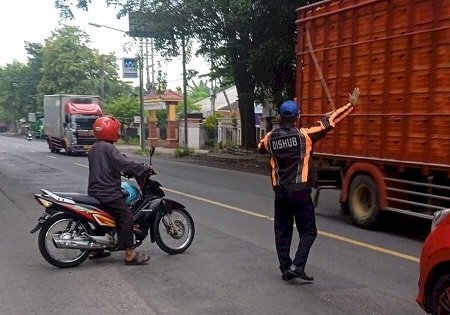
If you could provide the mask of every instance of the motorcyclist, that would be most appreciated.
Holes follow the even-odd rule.
[[[118,225],[118,231],[119,249],[125,250],[124,259],[124,263],[128,265],[140,265],[147,264],[150,259],[150,256],[136,251],[133,246],[133,215],[130,209],[126,203],[121,192],[121,174],[125,173],[131,176],[140,176],[146,172],[151,171],[150,167],[135,162],[129,159],[118,151],[114,144],[119,138],[119,134],[121,125],[118,119],[111,116],[104,116],[97,119],[93,125],[93,131],[97,140],[90,150],[88,155],[89,169],[88,194],[98,199],[104,206],[106,210],[114,216]],[[94,252],[94,258],[106,256],[108,253],[101,252]]]
[[[31,139],[32,137],[32,132],[30,127],[28,125],[25,130],[25,136],[27,139]]]

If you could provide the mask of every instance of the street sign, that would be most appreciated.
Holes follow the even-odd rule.
[[[185,22],[182,16],[173,17],[150,11],[138,11],[134,12],[129,12],[129,34],[131,37],[150,38],[171,39],[177,33],[179,33],[178,28],[185,23]]]
[[[137,78],[138,76],[138,62],[136,58],[122,58],[123,79],[124,78]]]
[[[153,25],[155,20],[156,14],[149,12],[129,12],[129,32],[130,36],[134,37],[155,38],[157,37],[156,27]]]

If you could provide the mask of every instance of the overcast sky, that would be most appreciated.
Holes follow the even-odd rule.
[[[24,46],[25,41],[43,43],[45,38],[49,37],[52,31],[59,26],[61,22],[57,11],[54,6],[54,0],[4,0],[0,12],[0,67],[15,60],[25,63],[27,58]],[[90,4],[89,12],[75,11],[75,21],[62,21],[62,23],[79,26],[91,37],[91,48],[96,49],[101,53],[115,53],[117,58],[128,57],[134,57],[138,47],[134,47],[131,52],[124,52],[124,46],[129,47],[134,42],[123,33],[105,28],[99,28],[91,26],[87,23],[91,22],[108,26],[122,30],[128,31],[128,18],[116,19],[118,9],[106,7],[105,0],[95,0]],[[178,86],[182,86],[182,68],[181,59],[175,59],[163,65],[162,70],[167,72],[168,86],[173,89]],[[201,58],[193,58],[188,65],[188,69],[194,69],[203,74],[208,72],[208,63]],[[134,84],[138,84],[136,79]]]

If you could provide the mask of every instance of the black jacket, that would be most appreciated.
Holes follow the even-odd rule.
[[[275,192],[286,192],[299,191],[312,188],[313,182],[312,174],[313,172],[313,163],[312,159],[313,155],[313,144],[318,140],[324,137],[326,133],[333,129],[333,127],[353,110],[353,106],[350,103],[325,116],[319,121],[317,126],[309,128],[298,128],[292,123],[282,123],[280,127],[269,132],[261,139],[258,145],[258,151],[262,153],[270,152],[270,163],[272,170],[272,185]]]
[[[142,175],[149,167],[135,162],[129,159],[119,152],[115,146],[109,142],[100,140],[95,143],[90,150],[88,155],[89,167],[88,194],[97,198],[101,201],[104,202],[115,200],[122,197],[120,186],[121,186],[121,172],[138,176]]]

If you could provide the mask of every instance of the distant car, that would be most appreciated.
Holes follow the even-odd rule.
[[[418,284],[419,289],[416,300],[419,304],[428,314],[437,315],[446,315],[450,314],[450,209],[446,209],[435,213],[431,228],[431,232],[423,244],[420,260],[420,272]]]

